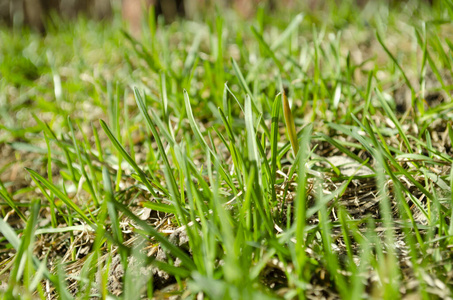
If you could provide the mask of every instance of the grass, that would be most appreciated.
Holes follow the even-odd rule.
[[[329,1],[312,10],[280,8],[278,14],[258,5],[256,16],[246,21],[230,10],[218,11],[198,21],[180,20],[170,25],[152,19],[143,28],[143,39],[137,40],[126,33],[118,17],[107,23],[97,23],[81,18],[76,23],[51,22],[45,38],[24,29],[0,29],[0,74],[0,208],[0,295],[6,299],[85,299],[194,298],[223,299],[326,298],[443,299],[452,298],[453,192],[452,161],[452,33],[453,2],[436,0],[432,6],[414,0],[390,5],[371,1],[362,9],[347,1],[337,4]]]

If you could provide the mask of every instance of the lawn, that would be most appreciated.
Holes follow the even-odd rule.
[[[45,36],[23,28],[0,28],[0,296],[5,299],[373,299],[453,299],[453,147],[453,0],[439,0],[430,5],[425,1],[370,1],[360,7],[353,1],[330,1],[311,8],[304,4],[273,9],[258,4],[255,16],[246,19],[231,9],[212,9],[194,20],[180,19],[169,25],[151,12],[139,39],[129,35],[118,13],[111,20],[97,22],[81,17],[72,23],[51,15]]]

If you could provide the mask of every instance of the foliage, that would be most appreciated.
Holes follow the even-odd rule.
[[[151,17],[143,27],[142,40],[125,33],[119,17],[108,23],[97,23],[81,18],[75,24],[52,22],[45,37],[21,29],[0,29],[0,152],[0,193],[2,218],[0,222],[0,292],[6,299],[59,298],[63,299],[167,297],[175,294],[181,298],[240,299],[341,297],[347,299],[374,297],[392,299],[415,295],[422,298],[451,298],[452,274],[452,137],[452,31],[453,3],[439,0],[429,7],[425,2],[409,1],[391,6],[373,0],[360,9],[349,1],[328,1],[323,10],[291,9],[273,12],[260,5],[254,18],[245,21],[232,11],[220,11],[199,21],[181,20],[169,25]]]

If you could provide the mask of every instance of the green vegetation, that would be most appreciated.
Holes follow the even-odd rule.
[[[274,12],[258,5],[256,16],[246,21],[229,9],[207,15],[203,21],[180,20],[170,25],[150,17],[139,41],[125,33],[119,17],[101,24],[81,18],[71,25],[53,18],[44,37],[23,29],[0,28],[0,295],[6,299],[116,299],[168,298],[191,299],[344,298],[425,299],[452,298],[453,274],[453,170],[452,125],[453,113],[453,1],[447,0],[428,4],[412,0],[390,6],[373,0],[361,9],[348,1],[331,1],[315,10],[284,8]]]

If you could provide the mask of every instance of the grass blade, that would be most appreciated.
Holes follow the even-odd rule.
[[[134,87],[134,93],[136,102],[143,117],[144,117],[149,129],[150,129],[157,143],[158,148],[164,162],[165,166],[169,172],[170,177],[170,183],[175,186],[177,186],[172,169],[169,162],[163,145],[159,135],[155,127],[154,123],[151,119],[149,115],[144,101],[138,89]],[[180,198],[179,192],[175,191],[177,193],[174,198]]]
[[[297,154],[299,150],[299,145],[297,139],[297,135],[294,120],[288,100],[286,94],[284,90],[283,89],[281,93],[282,97],[283,109],[285,120],[287,132],[293,149],[294,156],[297,156]]]
[[[12,198],[4,186],[2,181],[0,181],[0,194],[11,208],[15,211],[18,216],[25,222],[27,221],[27,219],[22,212],[17,206]]]
[[[28,168],[25,168],[33,178],[41,183],[43,185],[43,189],[44,187],[48,189],[61,200],[69,207],[75,211],[83,221],[84,221],[93,228],[95,229],[96,227],[95,225],[77,205],[64,193],[57,187],[48,181],[43,177],[33,170]]]
[[[186,253],[176,246],[170,242],[158,232],[158,231],[136,216],[123,204],[117,201],[112,201],[117,209],[122,212],[128,217],[138,224],[142,229],[150,235],[154,237],[161,245],[171,253],[177,257],[180,258],[184,266],[190,270],[197,269],[190,257]]]
[[[158,197],[156,193],[146,177],[146,175],[136,163],[130,156],[122,146],[111,131],[107,124],[102,120],[100,120],[100,122],[101,126],[114,146],[119,152],[122,156],[137,173],[142,182],[146,187],[151,194],[155,197]]]

